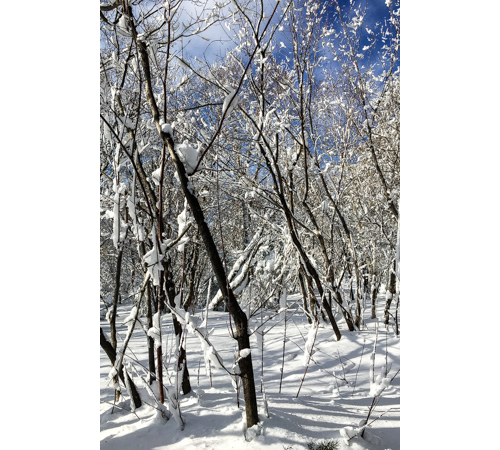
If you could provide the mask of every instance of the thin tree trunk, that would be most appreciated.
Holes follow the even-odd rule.
[[[116,321],[117,309],[119,294],[120,283],[121,275],[121,271],[123,252],[123,248],[122,246],[118,252],[116,271],[115,278],[115,283],[113,299],[112,312],[110,316],[110,338],[112,347],[116,350],[117,346],[116,329]]]
[[[151,385],[156,378],[155,358],[154,345],[154,340],[151,336],[147,336],[148,352],[148,356],[149,378],[149,382]],[[146,305],[147,327],[149,329],[153,327],[153,322],[152,318],[153,316],[152,291],[150,281],[147,282],[146,289]],[[139,252],[142,259],[145,254],[145,245],[142,240],[139,245]],[[145,271],[148,269],[144,269]]]
[[[154,339],[148,335],[147,339],[148,345],[148,363],[150,375],[149,378],[149,382],[151,385],[156,378],[155,358],[154,349]],[[146,289],[146,305],[147,323],[148,329],[153,328],[153,322],[152,318],[153,314],[152,307],[152,291],[151,286],[149,280]]]
[[[392,266],[390,270],[389,280],[389,284],[388,289],[389,295],[386,294],[386,302],[384,314],[385,317],[384,324],[387,325],[389,324],[389,311],[391,304],[393,298],[396,291],[396,260],[394,260]]]
[[[116,359],[116,350],[106,338],[104,335],[102,328],[100,328],[100,345],[107,355],[110,360],[112,366],[114,366]],[[136,408],[142,407],[142,402],[136,387],[133,381],[127,373],[127,376],[130,387],[132,396]],[[119,372],[119,376],[124,385],[126,385],[122,366]],[[115,395],[115,400],[118,400]]]
[[[182,364],[184,369],[183,372],[183,377],[181,387],[184,395],[191,392],[191,388],[188,369],[187,368],[187,364],[186,351],[184,347],[180,345],[177,371],[180,371],[181,365]],[[165,284],[168,300],[171,307],[175,309],[175,285],[172,279],[170,264],[169,260],[165,265]],[[176,342],[181,343],[183,331],[182,325],[178,320],[175,314],[172,312],[172,317],[174,329],[174,333],[176,337]]]
[[[378,292],[378,287],[376,281],[375,274],[372,274],[371,289],[371,317],[372,319],[376,319],[376,300]]]

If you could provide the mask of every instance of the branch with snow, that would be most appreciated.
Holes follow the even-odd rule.
[[[153,224],[151,236],[153,243],[153,248],[144,255],[143,260],[152,279],[155,286],[159,286],[160,282],[160,272],[163,271],[163,261],[168,251],[174,248],[178,244],[180,243],[184,236],[193,224],[189,221],[187,224],[183,224],[182,229],[175,240],[168,239],[160,244],[160,248],[158,248],[155,225]]]
[[[175,315],[180,324],[186,327],[189,331],[197,336],[200,342],[204,356],[206,365],[210,361],[217,367],[223,368],[228,373],[231,375],[224,365],[222,358],[213,346],[208,338],[211,332],[202,331],[198,326],[198,318],[193,316],[188,312],[185,311],[178,307],[173,307],[166,303],[166,305],[171,312]]]
[[[260,228],[253,237],[251,241],[234,264],[228,276],[228,280],[231,288],[235,294],[239,293],[238,289],[242,286],[248,274],[248,272],[251,266],[252,259],[255,254],[262,243],[261,237],[264,229]],[[215,307],[224,298],[220,289],[211,301],[208,307],[211,309]]]

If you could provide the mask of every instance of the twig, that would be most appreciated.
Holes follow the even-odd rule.
[[[363,344],[362,353],[360,359],[359,365],[357,370],[355,378],[353,391],[352,395],[354,395],[355,387],[356,387],[357,377],[359,372],[360,366],[361,368],[361,363],[364,352],[365,345],[366,339],[365,337]]]
[[[101,400],[102,403],[104,403],[112,405],[114,410],[114,407],[130,412],[134,414],[140,420],[142,419],[135,413],[136,412],[129,409],[119,406],[114,403],[109,402],[107,401]]]

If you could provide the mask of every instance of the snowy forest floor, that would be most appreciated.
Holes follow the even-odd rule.
[[[244,415],[243,392],[240,393],[240,408],[236,402],[236,393],[229,376],[224,370],[212,368],[212,388],[205,372],[203,356],[198,339],[188,332],[187,341],[187,362],[193,392],[181,397],[181,413],[186,426],[182,431],[173,418],[167,422],[157,416],[152,400],[138,377],[134,377],[142,399],[148,402],[131,414],[128,396],[113,408],[114,393],[113,384],[109,379],[110,363],[102,348],[100,354],[100,398],[101,450],[125,449],[269,449],[290,450],[307,449],[310,442],[317,444],[337,438],[339,449],[399,449],[400,405],[400,340],[391,328],[388,332],[383,324],[384,298],[377,300],[378,333],[376,337],[377,320],[370,320],[370,309],[366,308],[364,329],[359,332],[348,332],[343,318],[339,323],[342,333],[341,341],[336,342],[331,325],[322,323],[319,327],[310,364],[298,397],[297,393],[305,370],[304,351],[310,327],[304,314],[291,306],[287,313],[286,343],[282,385],[279,393],[285,323],[278,314],[264,325],[264,352],[257,348],[256,334],[251,336],[252,356],[261,424],[259,435],[246,442],[243,431]],[[371,357],[376,339],[375,378],[387,366],[392,383],[383,391],[369,422],[376,419],[367,429],[363,438],[358,436],[351,439],[348,447],[340,433],[341,429],[349,426],[355,428],[366,419],[373,397],[370,393],[370,377]],[[215,328],[210,340],[223,359],[226,367],[231,368],[237,348],[235,340],[229,336],[229,313],[209,311],[208,329]],[[168,364],[168,374],[164,374],[164,383],[170,389],[173,379],[173,330],[171,317],[168,313],[163,319],[163,342]],[[147,349],[145,333],[140,326],[136,326],[127,352],[147,368]],[[264,320],[275,313],[269,311],[250,320],[250,330],[255,329]],[[133,305],[119,305],[117,324],[121,324]],[[269,416],[265,416],[261,379],[262,359],[264,388],[267,399]],[[118,325],[119,342],[125,337],[127,326]],[[297,294],[288,297],[289,306],[300,298]],[[109,323],[101,320],[101,327],[109,335]],[[158,388],[154,383],[155,395]]]

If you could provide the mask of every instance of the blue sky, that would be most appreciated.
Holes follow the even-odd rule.
[[[234,46],[228,36],[228,31],[223,24],[216,24],[201,35],[211,41],[209,42],[203,40],[200,36],[192,37],[184,42],[184,55],[195,56],[201,59],[206,58],[210,63],[214,60],[218,54],[223,53]],[[368,11],[363,25],[373,29],[377,22],[383,22],[390,17],[388,8],[385,3],[385,0],[358,0],[352,2],[352,7],[368,7]],[[335,7],[335,2],[326,0],[328,17],[332,19],[336,16]],[[348,11],[350,4],[350,0],[339,0],[340,5],[342,10]],[[266,9],[270,13],[275,4],[275,0],[268,0]],[[189,11],[189,4],[187,3],[187,8]]]

